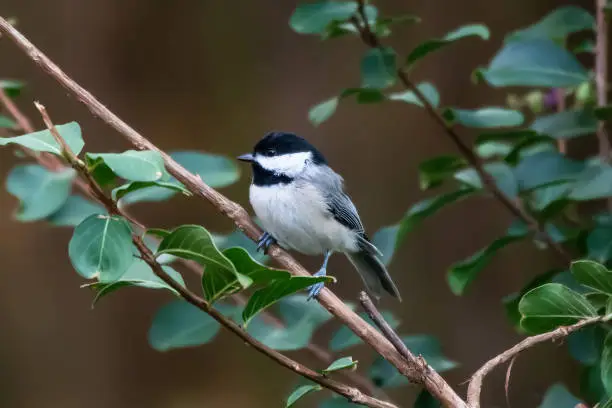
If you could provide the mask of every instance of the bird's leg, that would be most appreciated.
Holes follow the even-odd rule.
[[[313,276],[318,277],[327,276],[327,266],[329,258],[333,252],[330,250],[326,251],[323,263],[321,267]],[[324,286],[324,282],[319,282],[309,287],[309,292],[307,300],[311,300],[314,297],[318,295]]]
[[[276,239],[266,232],[265,231],[259,240],[258,239],[257,246],[257,251],[262,250],[266,252],[270,245],[275,244],[276,244]]]

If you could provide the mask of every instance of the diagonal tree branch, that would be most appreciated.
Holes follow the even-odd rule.
[[[571,258],[564,248],[553,240],[532,216],[499,189],[491,175],[485,170],[483,162],[463,140],[453,127],[449,125],[443,117],[409,78],[405,70],[399,68],[396,73],[403,86],[413,92],[417,97],[427,112],[439,126],[443,128],[449,138],[474,169],[482,181],[484,187],[514,216],[525,222],[530,228],[545,240],[547,244],[555,250],[564,262],[570,262]],[[357,29],[364,44],[372,48],[382,48],[382,44],[379,38],[370,28],[365,11],[365,0],[357,0],[360,19],[355,18],[351,20]]]
[[[35,130],[30,121],[21,111],[18,107],[4,91],[0,87],[0,106],[3,106],[13,117],[17,122],[20,130],[26,133],[33,133]],[[385,399],[389,400],[388,395],[373,384],[371,380],[359,372],[350,370],[344,370],[340,373],[349,379],[362,390],[371,395],[377,395]],[[20,146],[20,150],[29,154],[44,167],[53,171],[61,171],[67,167],[54,155],[45,153],[38,154]],[[322,347],[315,343],[311,342],[306,347],[311,354],[325,365],[331,364],[334,360],[334,356]],[[90,190],[89,185],[80,178],[76,178],[74,181],[75,186],[87,197],[99,202]],[[196,263],[179,258],[178,261],[184,265],[189,271],[197,275],[201,276],[202,272]],[[286,326],[283,322],[268,311],[266,310],[261,312],[261,316],[280,328]],[[246,299],[240,294],[236,294],[231,297],[239,304],[242,305],[246,304]],[[131,218],[136,225],[142,225],[137,220]],[[125,208],[121,210],[126,214]],[[23,120],[17,120],[18,116]]]
[[[270,348],[252,337],[237,324],[215,309],[211,304],[188,289],[179,284],[165,272],[153,253],[145,244],[140,236],[132,233],[132,240],[139,252],[141,257],[152,269],[154,274],[179,293],[182,298],[186,301],[208,314],[224,327],[236,335],[255,349],[281,365],[310,380],[343,396],[352,402],[374,408],[397,408],[396,406],[387,402],[365,395],[358,389],[328,378],[324,375],[314,371],[292,359]],[[50,132],[62,148],[62,154],[67,161],[89,185],[92,192],[103,204],[111,215],[117,215],[125,218],[125,214],[118,208],[117,204],[110,196],[106,195],[90,174],[85,163],[75,155],[56,129],[44,106],[36,102],[35,104]]]
[[[138,149],[158,151],[162,155],[167,171],[195,195],[205,199],[224,215],[233,220],[237,227],[251,239],[255,241],[261,236],[262,232],[249,216],[245,209],[208,186],[199,178],[182,167],[168,155],[142,136],[107,108],[90,93],[74,81],[18,31],[5,19],[0,17],[0,32],[12,40],[26,55],[87,107],[93,115],[98,117],[116,130]],[[465,408],[466,404],[440,375],[434,371],[423,373],[408,364],[387,339],[353,311],[328,289],[324,288],[317,298],[318,302],[388,361],[410,380],[425,387],[446,408]],[[270,247],[268,253],[292,274],[299,276],[311,276],[308,271],[284,250],[275,245]]]
[[[480,408],[480,395],[484,377],[491,372],[494,368],[511,360],[524,351],[536,345],[544,342],[553,341],[563,338],[574,332],[579,330],[587,326],[602,322],[606,322],[612,320],[612,314],[594,317],[582,320],[572,325],[564,327],[560,327],[552,331],[526,338],[511,348],[507,350],[488,361],[480,368],[475,373],[472,377],[468,386],[467,397],[468,404],[470,408]]]

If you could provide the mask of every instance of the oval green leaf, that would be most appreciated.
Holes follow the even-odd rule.
[[[575,279],[583,285],[599,292],[601,292],[612,296],[612,272],[610,271],[604,266],[596,262],[588,260],[580,260],[572,263],[571,268],[571,272]]]
[[[75,228],[68,249],[70,259],[73,266],[80,275],[88,279],[97,278],[101,281],[108,282],[117,280],[125,273],[135,260],[132,250],[132,235],[130,227],[126,220],[120,217],[103,215],[91,215]]]
[[[548,135],[556,139],[568,139],[593,134],[597,131],[598,125],[598,121],[591,109],[581,109],[579,110],[568,110],[547,115],[538,116],[529,128],[541,134]]]
[[[88,217],[94,214],[106,214],[107,212],[104,207],[79,195],[70,195],[60,209],[47,218],[48,222],[56,226],[66,226],[73,227],[79,224]]]
[[[382,48],[372,48],[366,52],[361,62],[362,87],[366,88],[383,89],[391,86],[395,83],[397,78],[396,73],[396,53],[392,48],[388,47]]]
[[[46,152],[61,156],[62,154],[60,145],[56,141],[49,130],[44,130],[27,134],[21,136],[5,138],[0,138],[0,146],[4,146],[10,144],[16,144],[38,152]],[[84,145],[79,124],[75,122],[71,122],[66,124],[56,126],[57,130],[76,156],[81,152]]]
[[[309,384],[307,385],[303,385],[294,390],[288,398],[286,404],[286,408],[293,406],[298,400],[308,394],[313,392],[322,390],[321,386],[317,384]]]
[[[434,85],[428,82],[422,82],[417,85],[417,89],[421,92],[429,104],[435,108],[439,107],[440,99],[439,94],[437,90]],[[422,107],[424,107],[422,100],[417,96],[415,92],[411,90],[400,92],[390,94],[386,97],[390,100],[396,101],[400,101],[416,105]]]
[[[445,109],[443,115],[448,122],[453,123],[457,123],[467,127],[478,128],[498,128],[519,126],[523,124],[524,120],[523,114],[518,111],[509,109],[493,107],[488,107],[475,110],[470,110],[450,108]]]
[[[521,325],[528,333],[540,333],[549,331],[561,326],[571,325],[583,319],[596,316],[597,312],[584,296],[558,283],[547,283],[530,291],[524,295],[519,304],[519,312],[522,314]]]
[[[122,153],[87,153],[88,158],[91,160],[101,159],[116,175],[124,179],[132,181],[154,181],[158,180],[164,176],[165,172],[163,159],[159,152],[155,151],[139,151],[129,150]]]
[[[43,219],[51,215],[57,211],[65,204],[69,197],[72,189],[72,183],[77,174],[71,167],[57,172],[51,172],[41,166],[31,164],[29,165],[20,165],[13,168],[8,177],[6,183],[6,187],[8,192],[19,199],[21,205],[15,215],[16,219],[20,221],[34,221]]]

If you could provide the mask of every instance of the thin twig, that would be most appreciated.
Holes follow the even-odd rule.
[[[348,370],[343,370],[340,373],[349,379],[364,392],[389,400],[388,395],[379,388],[375,386],[371,380],[358,371]],[[31,127],[29,119],[22,113],[16,104],[15,105],[7,95],[7,99],[0,98],[0,106],[4,106],[9,112],[16,119],[15,115],[27,118],[20,126],[21,130],[26,133],[31,133],[35,131],[33,127]],[[38,155],[28,149],[21,147],[20,149],[25,152],[30,152],[32,157],[39,162],[39,164],[51,170],[58,171],[65,169],[67,167],[55,156],[50,154],[44,156],[49,160],[42,160],[43,155]],[[334,360],[334,356],[322,347],[315,343],[311,342],[305,347],[311,354],[325,365],[331,364]],[[87,197],[99,202],[90,190],[89,185],[80,178],[76,178],[74,181],[75,186]],[[179,261],[191,272],[201,277],[202,273],[201,269],[195,262],[179,258]],[[261,315],[263,319],[279,327],[284,327],[284,323],[273,315],[268,311],[262,311]],[[236,294],[231,297],[239,304],[246,304],[246,300],[241,294]],[[132,217],[129,219],[138,226],[142,224]],[[6,100],[11,103],[12,109],[8,109],[6,105]],[[147,230],[143,225],[140,229]],[[126,210],[122,209],[123,213],[126,214]],[[0,87],[0,93],[4,92]]]
[[[607,5],[607,0],[595,0],[596,16],[596,44],[595,67],[597,95],[597,104],[600,106],[606,106],[607,102],[608,55],[608,24],[606,18],[606,13],[605,8]],[[605,162],[610,162],[610,142],[605,127],[605,121],[600,121],[598,127],[597,134],[599,145],[599,152],[601,159]]]
[[[471,378],[468,386],[467,397],[468,404],[470,408],[480,408],[480,395],[484,377],[492,371],[496,367],[509,361],[522,352],[540,343],[557,340],[565,337],[574,332],[587,326],[602,322],[606,322],[612,319],[612,314],[602,316],[598,316],[582,320],[572,325],[564,327],[560,327],[552,331],[527,338],[500,354],[488,361],[480,368],[475,373]]]
[[[152,251],[148,248],[139,235],[132,233],[132,240],[139,252],[141,257],[152,269],[155,274],[178,293],[186,301],[208,314],[223,326],[254,348],[279,364],[312,381],[345,397],[352,402],[374,408],[398,408],[394,405],[377,399],[364,394],[358,389],[328,378],[322,374],[314,371],[292,359],[268,347],[251,336],[237,324],[215,309],[211,304],[188,289],[179,284],[166,273],[156,259]],[[86,165],[75,155],[56,129],[45,108],[39,103],[35,104],[49,130],[61,147],[63,156],[71,166],[77,170],[81,176],[89,183],[91,190],[107,208],[109,214],[114,215],[124,216],[114,200],[104,192],[89,173]]]
[[[397,334],[384,318],[365,291],[360,292],[359,300],[362,306],[368,315],[401,355],[409,361],[416,364],[417,360],[416,358],[409,350]]]
[[[164,159],[166,169],[190,191],[195,195],[205,199],[224,215],[233,220],[236,225],[246,236],[255,241],[262,235],[262,231],[251,219],[245,209],[204,183],[201,178],[191,173],[128,125],[96,99],[93,95],[74,81],[18,31],[7,22],[4,18],[0,18],[0,31],[13,41],[28,57],[57,81],[87,107],[91,113],[100,118],[116,130],[138,149],[158,151]],[[465,408],[465,403],[440,375],[434,371],[426,373],[425,377],[408,364],[388,340],[353,311],[328,289],[324,288],[316,298],[322,306],[351,329],[356,335],[373,348],[410,380],[423,383],[425,388],[446,407]],[[299,276],[311,276],[307,270],[285,251],[278,246],[270,246],[268,253],[292,274]]]
[[[562,258],[564,262],[571,263],[571,257],[539,224],[536,219],[523,209],[515,204],[497,185],[494,179],[484,168],[484,163],[463,140],[455,130],[443,117],[409,78],[406,71],[401,68],[397,70],[397,75],[404,87],[412,91],[435,122],[443,128],[447,135],[477,173],[482,181],[484,188],[490,192],[512,215],[524,221],[537,235],[542,237]],[[363,42],[371,48],[382,48],[382,43],[375,33],[369,27],[365,10],[365,0],[356,0],[359,4],[358,11],[362,20],[367,23],[361,25],[357,19],[351,19],[359,32]]]

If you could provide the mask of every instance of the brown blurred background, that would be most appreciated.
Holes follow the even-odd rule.
[[[305,135],[319,147],[342,175],[369,231],[397,222],[411,204],[432,194],[419,191],[416,171],[419,161],[436,153],[453,152],[453,147],[421,108],[400,104],[365,106],[345,101],[330,120],[315,130],[306,118],[310,106],[359,81],[359,60],[365,48],[358,41],[345,38],[327,43],[292,32],[286,23],[297,2],[270,0],[247,1],[165,0],[1,0],[0,15],[18,17],[18,28],[72,76],[114,111],[159,146],[168,149],[200,149],[234,156],[248,150],[268,130],[290,130]],[[162,408],[282,407],[297,378],[224,332],[207,346],[164,353],[155,352],[147,344],[146,335],[153,312],[170,297],[164,293],[136,288],[116,293],[91,310],[92,292],[78,288],[83,280],[72,270],[66,252],[71,230],[16,222],[10,217],[17,202],[5,192],[0,192],[0,407],[124,408],[140,406]],[[504,317],[500,298],[522,286],[532,276],[556,262],[527,242],[502,251],[463,297],[452,296],[444,278],[448,265],[467,256],[503,233],[510,218],[500,205],[484,198],[461,202],[424,223],[406,242],[390,268],[405,298],[401,306],[388,299],[382,302],[401,318],[401,333],[429,333],[439,337],[447,355],[463,365],[445,375],[458,389],[478,365],[519,339]],[[427,37],[441,35],[464,23],[485,22],[492,30],[491,41],[465,40],[428,58],[415,72],[417,79],[429,79],[439,88],[443,104],[469,108],[504,102],[504,93],[470,82],[469,75],[476,66],[486,64],[507,31],[530,24],[556,6],[573,3],[590,9],[591,3],[554,0],[433,0],[411,1],[389,0],[376,2],[384,13],[415,13],[423,18],[421,25],[396,28],[392,42],[400,54]],[[127,150],[127,144],[29,61],[7,39],[0,39],[0,77],[23,79],[30,85],[17,102],[41,126],[31,103],[35,98],[45,104],[58,124],[74,119],[81,124],[89,151]],[[571,361],[564,346],[546,345],[521,357],[514,366],[509,400],[516,407],[536,407],[547,385],[560,380],[577,392],[579,366]],[[228,231],[233,227],[207,203],[197,199],[176,198],[167,203],[141,205],[133,211],[149,226],[168,227],[184,223],[200,223],[214,231]],[[359,280],[340,256],[331,260],[331,273],[341,278],[334,290],[348,300],[356,300]],[[484,395],[486,406],[504,407],[504,369],[489,377]],[[243,167],[242,181],[222,192],[246,206],[250,169]],[[416,390],[406,387],[389,392],[403,407],[409,407]],[[4,178],[16,160],[8,148],[0,151],[0,173]],[[374,356],[364,346],[351,352],[365,363]],[[308,353],[291,353],[293,357],[318,368]],[[301,258],[307,267],[317,267],[321,259]],[[316,337],[325,345],[333,324]],[[315,397],[302,401],[300,406],[316,406]]]

